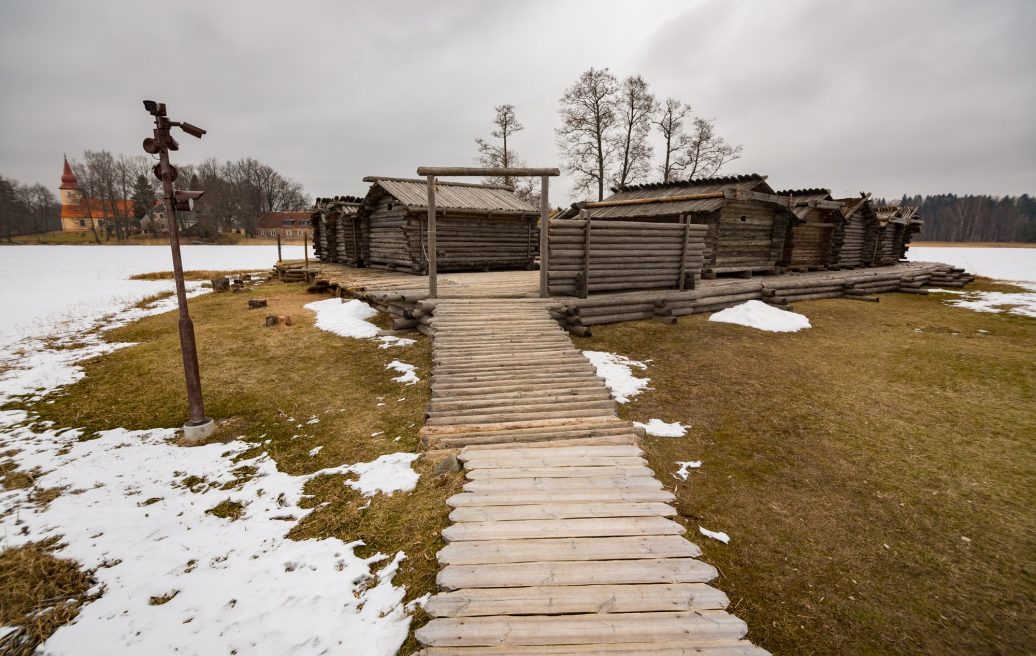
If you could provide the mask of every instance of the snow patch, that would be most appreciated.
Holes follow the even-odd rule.
[[[331,332],[342,337],[359,338],[375,338],[380,329],[375,325],[365,320],[377,315],[377,310],[362,301],[354,299],[344,302],[336,297],[309,303],[303,306],[316,314],[315,324],[317,328]]]
[[[973,274],[1007,281],[1036,283],[1036,249],[1024,248],[982,248],[960,247],[912,247],[907,251],[907,258],[914,262],[938,262],[960,267]]]
[[[727,544],[730,540],[730,536],[724,532],[714,532],[699,526],[699,530],[701,534],[705,536]]]
[[[420,380],[416,373],[416,366],[395,360],[386,365],[386,368],[402,373],[401,375],[393,378],[392,380],[409,385],[419,382]]]
[[[633,421],[634,425],[645,430],[648,435],[659,437],[680,437],[684,436],[688,427],[683,425],[679,422],[667,423],[660,419],[654,418],[645,423]]]
[[[308,453],[309,456],[313,457],[317,456],[324,447],[323,448],[323,445],[312,448]]]
[[[750,300],[742,304],[722,310],[709,316],[709,321],[736,324],[771,332],[795,332],[812,327],[808,318],[803,315],[780,309],[757,300]]]
[[[701,467],[702,463],[701,461],[677,461],[676,464],[680,466],[679,470],[673,474],[674,476],[682,480],[687,480],[690,469],[697,469]]]
[[[613,398],[619,403],[627,403],[630,399],[648,388],[650,378],[638,378],[633,375],[632,368],[647,370],[647,364],[626,357],[608,352],[592,351],[581,352],[594,366],[598,376],[604,379],[606,385],[611,391]]]
[[[1036,318],[1036,284],[1028,283],[1013,283],[1032,291],[1020,292],[964,291],[937,289],[929,289],[929,293],[953,294],[955,298],[943,301],[948,305],[985,313],[1006,313],[1021,316]]]

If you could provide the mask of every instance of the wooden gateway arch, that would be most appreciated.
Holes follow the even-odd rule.
[[[427,234],[429,278],[429,298],[436,298],[437,294],[436,210],[436,186],[435,181],[437,177],[541,177],[540,215],[540,298],[548,298],[548,232],[547,228],[549,217],[549,178],[559,176],[561,172],[556,168],[517,168],[511,167],[499,168],[461,167],[422,167],[417,168],[417,174],[427,178]]]

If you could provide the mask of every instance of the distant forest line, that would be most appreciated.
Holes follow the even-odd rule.
[[[923,196],[903,196],[898,204],[918,207],[923,224],[922,230],[913,241],[980,242],[1036,242],[1036,198],[1028,195],[998,197],[987,195],[966,195],[942,194]],[[877,199],[877,205],[891,204],[883,199]]]

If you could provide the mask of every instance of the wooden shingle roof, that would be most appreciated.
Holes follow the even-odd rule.
[[[537,214],[539,209],[515,195],[509,186],[439,181],[436,190],[436,205],[438,209],[445,210],[484,211],[488,213]],[[425,179],[413,179],[370,176],[364,178],[364,182],[372,182],[372,187],[366,199],[371,199],[376,192],[386,193],[407,207],[408,211],[421,211],[427,209],[427,183]]]
[[[594,208],[592,214],[594,218],[620,218],[638,216],[659,216],[695,212],[711,212],[723,207],[730,199],[718,196],[721,192],[753,192],[775,197],[774,190],[766,183],[766,175],[748,174],[677,181],[628,185],[613,188],[614,193],[606,201],[645,199],[656,199],[703,194],[717,194],[718,197],[698,199],[666,201],[648,204]]]

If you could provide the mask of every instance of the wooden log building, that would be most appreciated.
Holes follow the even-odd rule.
[[[833,199],[828,189],[810,189],[777,191],[777,195],[788,198],[790,210],[795,217],[790,223],[785,239],[782,259],[780,263],[783,268],[800,271],[826,269],[837,264],[837,257],[845,233],[844,218],[841,204]]]
[[[921,230],[922,223],[915,207],[905,206],[889,206],[875,209],[878,224],[871,265],[876,266],[893,264],[905,258],[913,235]]]
[[[511,187],[505,186],[451,182],[436,182],[437,267],[440,272],[475,270],[534,268],[538,250],[538,208],[516,196]],[[359,266],[371,266],[427,274],[427,180],[383,177],[367,177],[363,180],[372,184],[359,206],[354,219],[361,258]],[[345,242],[351,243],[352,235],[345,235]]]
[[[767,183],[765,175],[751,174],[658,183],[639,184],[613,188],[613,195],[597,206],[593,203],[580,204],[561,214],[562,218],[574,218],[582,207],[590,208],[592,221],[613,220],[701,224],[707,227],[701,277],[709,278],[718,274],[735,273],[750,277],[752,273],[775,273],[783,256],[787,227],[793,218],[786,198],[779,197]]]
[[[313,246],[316,257],[322,261],[350,264],[354,266],[363,266],[364,255],[358,251],[356,215],[363,198],[351,196],[338,196],[331,198],[317,198],[311,216]]]
[[[871,265],[878,228],[878,221],[868,193],[862,193],[860,197],[839,199],[844,219],[844,236],[837,253],[834,258],[839,268],[857,268]]]

